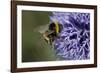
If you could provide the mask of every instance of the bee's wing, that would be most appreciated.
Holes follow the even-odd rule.
[[[43,25],[38,27],[34,29],[33,30],[33,31],[38,32],[42,34],[46,31],[47,31],[50,23],[51,23],[50,21],[49,24]],[[57,21],[58,20],[54,19],[51,21],[55,23],[57,23]]]
[[[35,32],[38,32],[42,34],[47,30],[48,30],[48,23],[47,25],[43,25],[38,27],[32,30]]]
[[[48,25],[43,25],[45,26],[40,26],[38,30],[38,32],[43,33],[47,30],[48,30]]]

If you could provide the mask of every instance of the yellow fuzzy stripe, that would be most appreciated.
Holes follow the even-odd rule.
[[[55,27],[57,35],[59,32],[59,26],[57,22],[55,22],[55,25],[57,27]]]

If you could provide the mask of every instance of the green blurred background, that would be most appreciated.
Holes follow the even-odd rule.
[[[31,11],[23,10],[22,13],[22,62],[30,62],[45,61],[52,61],[56,60],[56,58],[53,50],[48,45],[45,41],[42,35],[43,34],[41,34],[37,31],[35,30],[37,29],[41,26],[43,25],[44,26],[48,24],[50,20],[49,19],[50,14],[51,16],[51,12],[35,11]]]

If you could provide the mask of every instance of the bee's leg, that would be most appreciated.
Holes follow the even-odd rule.
[[[50,39],[49,43],[50,41],[50,45],[52,45],[52,39]]]

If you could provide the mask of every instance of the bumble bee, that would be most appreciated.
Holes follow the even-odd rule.
[[[48,27],[48,31],[47,29],[43,34],[43,38],[44,36],[45,41],[51,45],[53,44],[51,43],[55,40],[54,39],[58,37],[58,35],[61,31],[63,27],[62,26],[62,25],[55,21],[53,22],[51,22]]]

